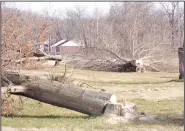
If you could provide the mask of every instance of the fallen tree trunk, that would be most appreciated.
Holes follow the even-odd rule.
[[[37,61],[46,60],[51,60],[62,61],[62,56],[58,56],[48,55],[49,56],[39,57],[34,57],[22,58],[16,61],[16,63],[24,62],[28,60],[31,61],[29,60],[33,61]]]
[[[67,84],[63,84],[56,81],[51,81],[46,79],[42,79],[38,77],[33,75],[23,74],[19,74],[15,72],[10,71],[6,71],[5,73],[4,71],[4,76],[14,84],[8,87],[2,87],[2,96],[6,96],[6,92],[15,95],[19,95],[34,99],[42,102],[56,106],[65,108],[80,112],[86,114],[94,116],[99,116],[103,115],[108,116],[120,116],[125,119],[130,120],[132,120],[138,117],[139,115],[136,110],[135,105],[136,104],[121,104],[117,103],[116,96],[110,93],[101,92],[84,89],[73,86],[75,85]]]
[[[52,83],[47,81],[33,81],[35,82],[30,82],[21,87],[19,86],[17,86],[13,88],[11,88],[10,93],[12,94],[25,96],[42,102],[50,104],[55,106],[62,107],[76,111],[86,114],[91,115],[101,115],[104,107],[107,103],[107,101],[96,98],[92,97],[94,96],[89,96],[85,95],[86,91],[87,93],[88,91],[76,89],[67,85],[59,84],[55,82],[56,83]]]
[[[22,85],[20,86],[14,86],[10,87],[8,92],[15,95],[19,95],[27,97],[46,103],[50,104],[55,106],[62,107],[76,111],[86,114],[91,115],[102,115],[106,104],[109,103],[116,103],[116,96],[112,94],[103,92],[100,92],[83,89],[75,87],[72,85],[66,84],[62,84],[58,82],[41,79],[37,77],[33,76],[21,75],[15,73],[7,72],[9,73],[5,73],[5,76],[15,84],[18,85]]]
[[[33,56],[35,57],[32,57],[22,58],[16,61],[16,63],[24,62],[28,60],[34,61],[49,60],[62,61],[63,57],[64,56],[59,55],[55,55],[45,54],[47,53],[40,51],[42,50],[36,50],[36,52],[33,52]]]
[[[88,91],[90,90],[79,90],[78,88],[74,88],[68,85],[61,84],[57,82],[50,82],[46,81],[43,83],[44,81],[38,81],[30,82],[23,85],[25,86],[12,86],[8,88],[3,86],[2,91],[2,98],[5,98],[5,93],[9,92],[11,94],[24,96],[30,98],[49,104],[56,106],[65,108],[80,112],[86,114],[96,116],[103,116],[101,115],[110,116],[120,116],[125,119],[129,120],[133,120],[139,117],[140,113],[139,114],[136,110],[136,105],[132,103],[127,103],[123,104],[115,103],[108,102],[107,99],[108,98],[112,97],[112,95],[107,93]],[[96,93],[96,95],[93,94]],[[57,89],[52,89],[55,88]]]

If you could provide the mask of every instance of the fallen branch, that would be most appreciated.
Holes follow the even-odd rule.
[[[150,67],[157,72],[159,72],[159,70],[154,67],[150,65],[146,65],[149,67]]]
[[[142,60],[149,59],[153,56],[145,56],[147,57],[139,58]]]

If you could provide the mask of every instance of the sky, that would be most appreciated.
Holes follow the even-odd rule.
[[[61,13],[61,12],[65,12],[66,9],[72,9],[76,6],[81,6],[79,7],[85,8],[88,14],[92,14],[93,10],[96,8],[103,14],[108,13],[110,6],[111,2],[13,2],[9,4],[9,6],[13,6],[22,10],[28,10],[30,9],[35,12],[40,13],[42,14],[45,11],[49,9],[50,12]]]
[[[36,12],[42,14],[46,13],[47,10],[52,13],[50,15],[55,11],[56,16],[57,15],[62,13],[63,11],[65,15],[66,8],[67,9],[72,9],[76,6],[81,6],[79,7],[85,8],[87,14],[90,15],[92,14],[94,9],[97,8],[101,13],[101,15],[105,14],[109,12],[110,6],[110,5],[115,2],[10,2],[12,3],[8,3],[10,7],[12,6],[22,10],[33,10],[31,11]],[[160,6],[156,1],[155,8],[159,8]],[[180,6],[183,6],[183,3],[181,3]]]

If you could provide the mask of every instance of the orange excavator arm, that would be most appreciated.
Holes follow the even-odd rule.
[[[39,34],[38,41],[39,42],[45,41],[44,34],[45,29],[48,27],[48,23],[47,22],[43,24]]]

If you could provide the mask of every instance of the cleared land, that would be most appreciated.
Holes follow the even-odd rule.
[[[50,131],[54,130],[59,131],[126,131],[180,131],[184,129],[184,82],[178,80],[178,73],[166,73],[162,72],[158,73],[152,73],[148,72],[143,74],[137,73],[122,73],[100,72],[93,71],[75,70],[70,67],[67,71],[67,77],[77,85],[81,85],[82,83],[82,88],[88,88],[94,90],[101,90],[113,93],[117,95],[119,101],[130,101],[136,103],[138,111],[143,112],[148,115],[157,115],[162,122],[150,123],[139,123],[125,124],[121,123],[113,124],[106,124],[105,118],[97,117],[90,117],[86,115],[66,109],[56,107],[29,99],[23,98],[25,102],[24,105],[24,109],[16,115],[9,117],[3,117],[2,120],[3,131],[46,131],[46,130]],[[57,74],[63,74],[64,70],[63,66],[58,68],[50,68],[41,70],[27,71],[22,71],[26,73],[35,74],[46,77],[51,77],[47,72]],[[88,86],[84,84],[83,83],[89,84]],[[28,129],[22,129],[24,128],[30,128]]]

